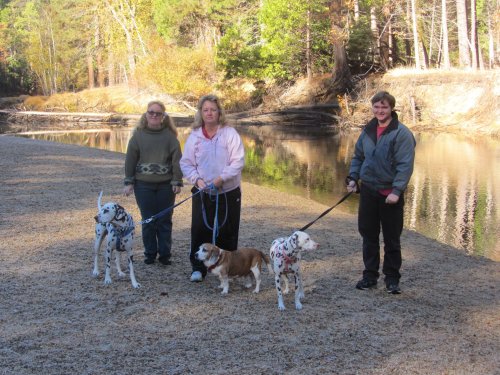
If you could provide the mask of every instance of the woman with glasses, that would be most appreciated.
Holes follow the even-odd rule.
[[[207,273],[207,269],[202,262],[195,258],[195,254],[201,244],[213,242],[215,236],[215,245],[225,250],[237,250],[238,241],[241,205],[241,175],[244,164],[244,148],[241,138],[235,129],[227,125],[224,112],[219,99],[214,95],[205,95],[199,101],[192,130],[185,144],[183,157],[180,162],[185,178],[195,186],[191,191],[195,194],[202,190],[192,201],[191,243],[190,259],[192,267],[191,281],[200,282]]]
[[[157,101],[151,101],[147,107],[147,112],[142,115],[136,128],[128,144],[125,163],[124,195],[129,196],[133,191],[143,219],[146,219],[174,205],[176,194],[180,193],[182,185],[182,174],[179,163],[181,156],[181,150],[177,135],[177,130],[171,118],[166,114],[164,103]],[[160,263],[164,265],[171,265],[172,223],[173,209],[160,217],[150,222],[142,225],[142,235],[144,247],[144,263],[153,264],[157,256]]]

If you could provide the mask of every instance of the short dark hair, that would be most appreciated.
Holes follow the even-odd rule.
[[[396,99],[390,94],[386,91],[380,91],[375,94],[371,99],[371,103],[372,105],[378,102],[385,101],[390,105],[391,109],[393,109],[394,108],[396,103]]]

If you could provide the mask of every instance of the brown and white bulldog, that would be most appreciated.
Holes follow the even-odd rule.
[[[204,243],[199,248],[195,255],[198,260],[202,261],[209,271],[218,276],[221,282],[220,287],[223,295],[228,293],[229,285],[229,278],[238,277],[246,277],[245,287],[249,288],[252,286],[251,275],[253,273],[256,283],[253,293],[258,293],[260,289],[261,279],[260,275],[263,261],[267,266],[269,271],[272,273],[272,269],[269,256],[256,249],[250,248],[243,248],[233,251],[224,250],[210,243]]]

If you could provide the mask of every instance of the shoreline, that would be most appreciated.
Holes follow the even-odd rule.
[[[0,134],[11,134],[42,129],[53,130],[82,130],[93,126],[134,127],[141,115],[137,114],[103,113],[66,112],[21,111],[0,109]],[[461,123],[446,125],[423,122],[412,124],[405,124],[414,132],[427,132],[456,134],[468,137],[477,137],[490,138],[500,141],[500,134],[497,123],[468,129]],[[276,126],[281,123],[273,116],[274,112],[260,114],[236,113],[227,113],[227,119],[236,126]],[[299,121],[298,126],[309,126],[336,129],[336,131],[359,131],[363,126],[353,126],[346,128],[342,128],[333,123],[329,125],[321,120],[321,116],[331,116],[333,122],[335,116],[321,111],[312,116],[312,112],[307,112],[306,117],[302,117],[303,123]],[[193,116],[180,113],[170,113],[177,127],[189,127],[193,121]],[[287,112],[283,111],[279,117],[284,124],[278,126],[295,126],[289,121],[293,121],[294,117],[287,118]],[[316,120],[320,122],[316,126],[311,123]],[[297,111],[289,115],[297,117]]]
[[[1,168],[0,208],[6,215],[0,218],[1,251],[0,292],[4,300],[0,317],[3,329],[0,361],[6,373],[40,374],[85,373],[121,373],[180,374],[196,372],[254,374],[318,374],[456,373],[493,374],[500,368],[500,291],[500,263],[463,254],[456,249],[407,230],[403,232],[402,296],[388,296],[381,287],[372,291],[358,291],[353,288],[362,273],[361,244],[354,215],[333,211],[313,225],[307,232],[322,246],[316,251],[304,254],[302,264],[305,292],[304,310],[294,311],[292,295],[285,296],[286,311],[278,312],[273,276],[263,272],[261,293],[254,295],[237,280],[230,283],[229,295],[222,297],[217,289],[218,281],[212,274],[201,284],[189,283],[190,266],[188,260],[190,217],[190,201],[174,209],[172,266],[144,265],[139,227],[134,244],[136,276],[143,288],[133,291],[128,277],[119,278],[112,267],[113,284],[104,287],[103,277],[91,278],[94,218],[99,190],[104,190],[103,202],[114,200],[123,205],[136,219],[140,218],[134,198],[120,196],[124,154],[77,146],[0,135]],[[244,182],[240,245],[267,251],[273,239],[284,236],[314,219],[328,207],[321,204]],[[177,201],[190,197],[189,187],[185,186]]]

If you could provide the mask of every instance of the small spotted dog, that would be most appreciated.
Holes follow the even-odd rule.
[[[304,297],[304,293],[300,270],[301,250],[308,251],[317,249],[319,245],[314,241],[310,237],[307,233],[300,231],[296,231],[289,237],[285,237],[279,238],[273,241],[270,250],[270,256],[275,276],[275,282],[278,298],[278,310],[285,310],[283,298],[283,293],[287,294],[289,290],[288,274],[293,274],[295,281],[295,306],[297,310],[302,309],[301,299]],[[285,287],[282,293],[281,280],[284,280]]]
[[[133,255],[132,250],[135,228],[133,218],[123,207],[116,203],[112,202],[107,203],[101,206],[102,191],[98,199],[98,213],[94,218],[96,222],[95,227],[94,262],[94,266],[92,274],[95,278],[99,275],[98,264],[98,254],[102,243],[106,237],[105,264],[105,278],[104,282],[106,285],[111,284],[110,267],[112,252],[116,248],[115,261],[118,274],[121,277],[125,276],[121,269],[121,252],[127,251],[128,257],[128,266],[130,273],[131,284],[135,288],[139,288],[140,286],[135,277],[133,263]]]

